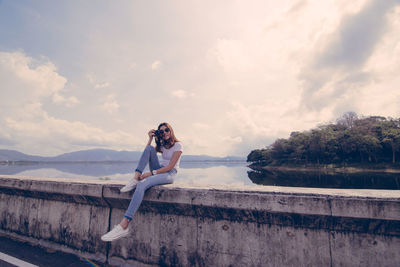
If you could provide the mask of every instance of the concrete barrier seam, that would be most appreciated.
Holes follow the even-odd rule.
[[[112,211],[112,207],[111,205],[104,196],[104,190],[105,186],[103,184],[101,188],[102,188],[101,192],[102,192],[101,196],[102,198],[108,206],[109,212],[108,221],[107,232],[110,231],[111,227],[111,221]],[[110,246],[111,246],[110,242],[107,242],[106,247],[106,251],[105,256],[106,258],[105,263],[108,264],[109,262],[109,258]]]

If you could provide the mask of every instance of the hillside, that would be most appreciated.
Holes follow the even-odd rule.
[[[247,157],[247,161],[254,165],[269,166],[279,166],[296,165],[301,166],[324,165],[333,165],[346,166],[350,165],[371,166],[376,166],[381,165],[387,167],[387,165],[399,166],[400,146],[400,119],[388,118],[377,116],[363,117],[359,118],[353,111],[345,114],[337,120],[336,124],[321,125],[316,128],[309,131],[299,132],[292,132],[288,139],[278,139],[272,144],[266,148],[253,150]]]
[[[0,152],[0,161],[45,161],[46,159],[46,157],[36,156],[29,155],[13,150],[7,150],[1,149]]]
[[[0,149],[0,162],[15,161],[42,162],[90,162],[113,161],[138,161],[140,158],[142,152],[136,151],[120,151],[104,149],[96,149],[84,150],[67,153],[62,154],[54,157],[44,157],[25,154],[18,151],[12,150],[8,150]],[[224,157],[214,157],[206,155],[183,155],[181,161],[243,161],[247,160],[244,158],[232,156]]]

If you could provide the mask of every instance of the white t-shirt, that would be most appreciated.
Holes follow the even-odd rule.
[[[179,151],[183,152],[182,146],[180,142],[175,142],[175,143],[171,148],[167,149],[163,146],[161,148],[162,156],[161,165],[166,166],[169,164],[174,152]],[[179,167],[181,156],[174,167],[176,169],[180,168]]]

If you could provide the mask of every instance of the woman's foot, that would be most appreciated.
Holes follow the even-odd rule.
[[[110,231],[102,236],[101,239],[103,241],[108,242],[116,240],[123,237],[127,236],[129,232],[129,228],[128,227],[125,229],[119,224],[115,226],[114,227],[111,231]]]
[[[136,172],[134,176],[127,184],[128,185],[126,185],[120,189],[120,192],[128,192],[134,189],[139,181],[139,178],[141,174],[138,172]]]

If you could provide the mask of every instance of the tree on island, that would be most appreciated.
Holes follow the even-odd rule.
[[[356,164],[372,164],[389,163],[396,164],[396,157],[400,150],[400,119],[388,118],[380,116],[359,117],[355,112],[347,112],[333,123],[319,126],[312,130],[301,132],[292,132],[288,139],[278,139],[273,143],[265,148],[253,150],[247,157],[247,161],[255,165],[259,165],[264,166],[269,165],[273,166],[288,165],[320,165],[335,164],[339,165]]]

